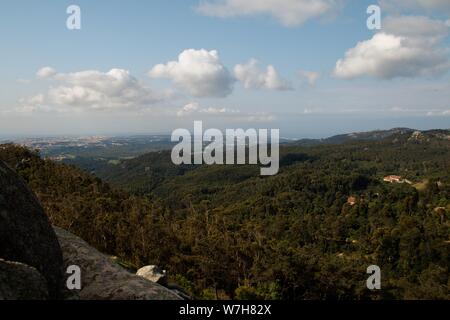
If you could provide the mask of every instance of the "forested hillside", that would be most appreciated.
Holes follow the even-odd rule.
[[[199,298],[316,299],[387,299],[426,298],[449,299],[450,233],[450,135],[448,131],[431,131],[422,133],[398,132],[381,140],[351,141],[339,145],[297,146],[283,147],[281,151],[281,170],[277,176],[260,178],[258,166],[219,166],[177,167],[171,165],[169,152],[153,153],[102,168],[96,174],[108,181],[110,185],[73,167],[41,159],[37,154],[16,146],[8,145],[0,147],[0,159],[6,161],[22,175],[40,198],[52,222],[80,236],[100,250],[116,255],[134,267],[155,263],[166,269],[175,281]],[[372,264],[380,265],[382,272],[382,291],[372,292],[366,289],[366,267]],[[401,176],[403,183],[389,183],[382,180],[387,175]]]

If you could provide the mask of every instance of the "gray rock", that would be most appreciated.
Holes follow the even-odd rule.
[[[103,254],[87,244],[85,241],[66,231],[57,227],[54,227],[60,243],[63,253],[64,262],[66,266],[75,265],[81,268],[81,289],[78,293],[79,298],[83,300],[177,300],[181,299],[179,296],[166,288],[129,272],[117,264],[113,262],[112,258]]]
[[[0,259],[0,300],[44,300],[48,299],[47,283],[45,279],[35,268],[18,262],[12,262]]]
[[[166,272],[162,270],[157,266],[153,265],[149,265],[141,268],[137,271],[136,275],[140,276],[146,279],[164,286],[167,286],[167,279]]]
[[[39,272],[46,280],[50,298],[56,299],[60,297],[63,280],[63,265],[62,254],[55,234],[44,211],[36,197],[30,190],[22,179],[5,164],[0,160],[0,258],[7,260],[20,262],[30,266],[36,268]]]

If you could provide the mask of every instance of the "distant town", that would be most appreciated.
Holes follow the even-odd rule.
[[[0,140],[0,144],[5,143],[13,143],[27,147],[34,150],[38,150],[42,156],[57,161],[61,161],[78,157],[128,158],[134,157],[142,153],[167,149],[171,147],[170,136],[166,135],[146,135],[144,136],[124,136],[119,137],[97,136],[67,136],[45,137],[28,138]]]

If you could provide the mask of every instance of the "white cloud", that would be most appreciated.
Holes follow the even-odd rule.
[[[177,115],[180,117],[185,115],[194,113],[194,112],[198,111],[199,108],[199,104],[195,102],[193,102],[186,105],[177,112]]]
[[[39,94],[27,100],[27,103],[31,105],[38,105],[43,103],[45,99],[45,96],[43,94]]]
[[[449,27],[444,21],[434,20],[425,16],[388,16],[383,22],[383,31],[386,33],[413,38],[420,38],[425,37],[429,40],[437,41],[448,35]]]
[[[92,70],[70,73],[58,73],[52,68],[47,67],[39,70],[37,74],[39,78],[50,78],[55,81],[57,85],[50,87],[46,94],[39,94],[29,99],[21,100],[23,109],[34,111],[46,109],[61,111],[65,109],[89,110],[120,109],[135,109],[144,108],[166,98],[167,94],[156,93],[148,87],[146,87],[126,70],[120,69],[112,69],[105,73],[100,71]]]
[[[42,79],[46,78],[50,78],[54,76],[56,74],[56,70],[50,67],[44,67],[40,69],[39,69],[36,74],[37,78]]]
[[[338,10],[340,0],[248,0],[211,0],[209,1],[202,1],[197,8],[197,11],[207,16],[226,17],[242,16],[261,15],[267,15],[273,17],[285,26],[297,26],[302,24],[311,19],[322,17]]]
[[[248,63],[244,64],[239,64],[234,67],[234,74],[237,79],[243,84],[246,89],[257,89],[280,90],[291,90],[292,88],[290,84],[279,76],[275,68],[271,65],[267,66],[266,71],[260,69],[258,61],[252,58]]]
[[[205,107],[201,106],[198,102],[192,102],[187,104],[183,107],[177,111],[177,117],[192,117],[207,116],[211,117],[218,116],[222,119],[225,117],[233,119],[233,121],[256,122],[270,122],[275,119],[273,115],[269,113],[264,112],[252,113],[244,113],[237,109],[232,109],[221,107]]]
[[[186,90],[192,95],[198,97],[225,97],[231,93],[234,81],[235,81],[226,67],[220,61],[218,52],[215,50],[209,51],[203,50],[187,49],[180,54],[177,61],[171,61],[166,64],[159,64],[155,66],[149,71],[148,75],[153,78],[165,78],[169,79],[176,85]]]
[[[320,74],[319,72],[311,71],[300,70],[299,73],[298,73],[301,78],[304,78],[309,85],[314,86],[319,78],[320,78]]]
[[[360,42],[354,47],[347,51],[344,58],[337,61],[334,73],[339,78],[353,78],[367,75],[383,79],[390,79],[398,77],[411,77],[435,75],[446,72],[450,66],[448,59],[448,49],[441,46],[442,39],[447,35],[448,29],[444,22],[419,16],[401,16],[397,17],[388,17],[385,21],[383,30],[368,40]]]
[[[240,113],[240,111],[232,109],[223,108],[211,107],[205,108],[200,106],[200,104],[196,102],[192,102],[186,105],[177,112],[177,117],[181,117],[189,115],[194,115],[205,114],[209,115],[230,114],[235,114]]]
[[[450,109],[446,110],[434,110],[427,112],[426,116],[450,116]]]
[[[257,113],[253,113],[255,114],[248,113],[240,116],[235,120],[240,121],[254,123],[256,122],[261,123],[273,122],[276,118],[273,114],[265,112],[261,112]]]
[[[51,111],[51,107],[44,105],[45,101],[46,98],[44,94],[38,94],[34,96],[29,98],[21,99],[19,101],[21,106],[13,108],[13,112],[16,112],[22,114],[27,114],[40,111],[43,112],[47,112]]]

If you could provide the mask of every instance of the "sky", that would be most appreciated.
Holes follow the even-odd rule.
[[[0,137],[62,135],[78,135],[167,134],[178,128],[192,129],[194,120],[202,120],[205,128],[278,128],[284,138],[314,138],[349,132],[404,127],[421,129],[450,128],[450,0],[156,0],[104,0],[42,1],[3,0],[1,4],[0,35]],[[81,29],[72,30],[67,27],[67,8],[73,4],[80,8]],[[377,5],[381,10],[381,29],[369,30],[367,7]]]

